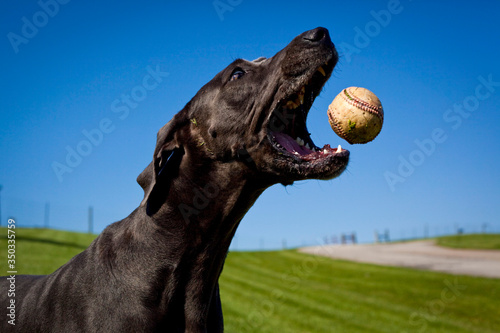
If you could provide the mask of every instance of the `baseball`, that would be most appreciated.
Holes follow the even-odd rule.
[[[367,89],[359,87],[350,87],[345,89],[335,97],[328,109],[328,116],[330,125],[336,134],[351,144],[363,144],[372,141],[380,132],[382,127],[384,115],[383,109],[380,101],[376,95]]]

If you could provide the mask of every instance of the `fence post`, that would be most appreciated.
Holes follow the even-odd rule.
[[[45,228],[49,228],[50,209],[50,206],[49,202],[46,202],[45,206],[44,219],[44,226]]]
[[[88,233],[92,234],[93,232],[93,207],[91,206],[89,206],[88,213]]]
[[[1,194],[0,196],[0,226],[2,225],[2,221],[1,206]],[[0,194],[1,192],[1,191],[3,187],[4,186],[0,185]]]

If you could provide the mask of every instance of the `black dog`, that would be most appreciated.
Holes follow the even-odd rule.
[[[314,144],[306,127],[306,117],[313,102],[330,76],[339,58],[326,28],[317,28],[300,35],[272,58],[260,58],[254,61],[236,60],[200,89],[194,98],[159,131],[152,162],[137,179],[146,194],[140,206],[126,218],[107,227],[88,248],[49,276],[16,276],[16,326],[9,325],[4,314],[0,331],[36,332],[223,332],[223,324],[218,283],[230,242],[243,216],[265,189],[276,183],[288,185],[295,181],[313,178],[330,179],[341,174],[348,163],[349,151],[331,148],[328,144],[321,149]],[[6,278],[1,278],[1,309],[8,307]]]

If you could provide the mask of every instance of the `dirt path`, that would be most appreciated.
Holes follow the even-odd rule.
[[[462,275],[468,275],[495,278],[500,278],[500,251],[490,250],[471,250],[453,249],[436,246],[433,241],[416,241],[405,243],[387,244],[353,245],[331,245],[308,247],[298,250],[302,252],[352,261],[377,264],[391,266],[399,266],[425,270],[430,270]]]

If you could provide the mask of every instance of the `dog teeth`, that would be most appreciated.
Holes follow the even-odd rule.
[[[306,148],[310,150],[311,149],[308,143],[305,145]]]
[[[305,89],[306,89],[304,85],[298,93],[298,100],[301,106],[302,104],[303,106],[304,101]]]
[[[296,141],[300,146],[304,146],[305,142],[305,141],[298,137],[297,136]]]
[[[289,100],[285,102],[284,108],[288,109],[293,110],[304,104],[304,98],[306,90],[306,88],[307,87],[303,86],[300,91],[296,93],[296,97],[295,100]]]
[[[286,107],[290,109],[292,109],[296,108],[296,104],[292,101],[288,101],[286,104]]]
[[[294,101],[287,101],[286,106],[286,108],[293,110],[297,108],[301,105],[303,104],[303,97],[298,96]]]
[[[328,154],[328,150],[327,149],[323,149],[323,153],[326,154]]]
[[[321,65],[318,69],[318,73],[319,72],[324,76],[326,77],[326,73],[322,66]]]
[[[341,145],[338,145],[338,147],[336,153],[340,153],[342,150]]]

